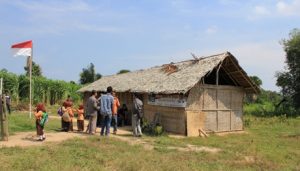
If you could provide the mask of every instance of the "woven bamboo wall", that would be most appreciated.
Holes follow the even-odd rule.
[[[231,86],[202,85],[196,84],[191,90],[189,94],[188,101],[186,109],[187,113],[187,134],[193,136],[197,136],[197,129],[201,128],[208,132],[217,132],[230,131],[243,130],[242,113],[242,107],[243,103],[244,91],[242,88]],[[197,119],[198,124],[194,123]]]
[[[168,132],[169,132],[186,135],[186,117],[185,110],[184,108],[176,107],[168,107],[160,106],[148,105],[147,101],[148,97],[148,96],[146,93],[144,96],[144,108],[145,118],[149,121],[153,121],[155,114],[156,113],[160,113],[161,118],[160,119],[162,125],[164,129]]]

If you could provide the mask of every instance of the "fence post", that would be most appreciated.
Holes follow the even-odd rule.
[[[1,137],[2,141],[8,141],[8,122],[7,118],[6,101],[5,96],[3,96],[2,91],[3,84],[3,80],[1,77],[0,82],[0,91],[1,89],[0,94],[0,112],[1,128]]]

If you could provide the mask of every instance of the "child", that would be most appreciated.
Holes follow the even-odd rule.
[[[72,107],[72,103],[68,101],[65,101],[63,104],[62,110],[64,114],[62,115],[63,125],[63,131],[69,132],[67,131],[73,131],[73,119],[74,115]]]
[[[77,125],[78,131],[82,132],[84,129],[84,108],[82,104],[79,106],[79,109],[77,109],[78,116],[77,119]]]
[[[67,106],[67,112],[69,113],[70,119],[69,127],[69,131],[73,131],[73,121],[74,115],[72,107],[73,103],[71,101],[67,102],[67,104],[68,108]]]
[[[36,127],[38,139],[38,141],[42,141],[46,139],[46,136],[44,134],[44,127],[45,121],[43,120],[47,119],[47,115],[46,110],[44,104],[40,103],[38,104],[37,105],[35,114],[36,120]]]
[[[62,110],[63,114],[61,119],[62,123],[62,131],[68,132],[70,125],[70,117],[67,110],[68,105],[66,100],[64,103],[63,101]]]

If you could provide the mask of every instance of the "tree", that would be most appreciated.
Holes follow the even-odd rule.
[[[255,76],[249,76],[249,77],[253,83],[254,82],[259,88],[262,84],[262,81],[259,77]]]
[[[33,60],[32,62],[32,76],[42,76],[42,70],[40,66],[41,65],[36,64]],[[26,70],[26,75],[29,76],[29,65],[28,65],[24,67],[25,72]]]
[[[102,77],[102,75],[98,73],[96,75],[96,80],[103,78]]]
[[[256,94],[247,94],[245,100],[246,103],[253,103],[257,101],[259,96],[261,95],[257,96]],[[262,84],[262,81],[259,77],[255,76],[249,76],[249,77],[254,84],[255,84],[260,88]],[[261,88],[261,93],[264,92],[263,88],[262,90]]]
[[[0,72],[7,73],[8,73],[8,70],[5,68],[4,68],[0,70]]]
[[[300,109],[300,29],[295,29],[291,31],[289,35],[289,39],[286,39],[282,40],[282,44],[285,52],[286,54],[286,58],[285,62],[286,64],[285,71],[276,73],[277,81],[276,85],[280,87],[281,87],[281,92],[286,99],[291,99],[293,104],[296,109]]]
[[[98,73],[96,75],[95,68],[95,67],[93,63],[89,63],[91,64],[86,67],[88,68],[83,68],[81,73],[80,74],[80,84],[85,84],[94,82],[96,80],[101,78],[102,76],[102,75]]]
[[[130,72],[130,70],[124,69],[120,70],[117,74],[121,74]]]

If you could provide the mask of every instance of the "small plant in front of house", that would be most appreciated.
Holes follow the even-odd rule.
[[[160,136],[164,134],[164,130],[162,126],[158,123],[154,124],[155,123],[150,123],[146,120],[143,121],[142,129],[144,133],[149,135],[156,136]]]

